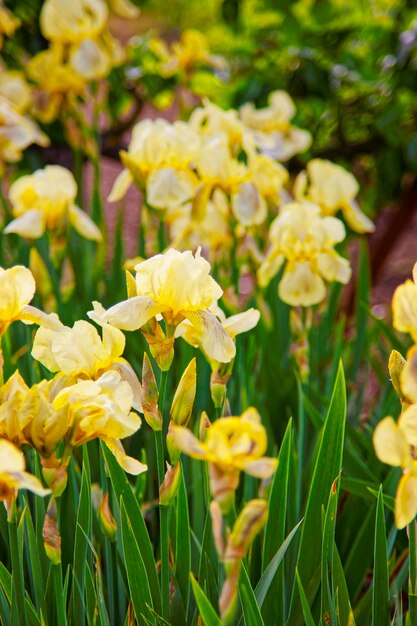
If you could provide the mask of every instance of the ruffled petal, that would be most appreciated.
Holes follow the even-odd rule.
[[[353,230],[361,234],[366,233],[370,233],[375,231],[375,225],[360,209],[356,201],[352,201],[343,207],[343,214],[347,222],[352,229]]]
[[[348,283],[351,277],[351,272],[352,272],[350,264],[348,260],[340,256],[336,252],[319,254],[317,259],[319,271],[325,279],[329,282],[337,281],[343,284]]]
[[[254,328],[257,324],[260,318],[260,313],[255,307],[243,312],[230,317],[221,324],[226,331],[232,338],[239,334],[246,332]]]
[[[182,311],[182,313],[196,328],[201,338],[201,346],[209,358],[222,363],[230,362],[236,353],[236,348],[234,342],[222,326],[218,319],[212,314],[207,311]]]
[[[87,314],[89,318],[101,324],[107,323],[123,330],[128,330],[132,331],[140,328],[153,317],[158,314],[168,310],[168,307],[157,303],[147,296],[135,296],[127,300],[120,302],[102,313],[95,311],[89,311]]]

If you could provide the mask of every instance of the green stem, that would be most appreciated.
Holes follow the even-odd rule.
[[[169,612],[170,596],[169,591],[170,583],[169,560],[169,507],[163,506],[159,506],[160,526],[160,548],[161,570],[162,618],[169,620]],[[164,439],[164,434],[167,430],[168,424],[166,424],[167,420],[164,414],[164,406],[167,378],[168,372],[161,372],[161,376],[159,394],[159,406],[163,419],[163,429],[155,432],[155,439],[158,477],[159,486],[163,483],[165,474]]]
[[[415,519],[408,525],[409,543],[409,610],[410,626],[417,626],[417,558],[416,535],[416,521]]]
[[[18,618],[18,623],[23,626],[27,626],[27,619],[25,602],[24,581],[23,564],[20,557],[18,542],[18,531],[17,524],[15,507],[16,507],[16,503],[14,501],[11,505],[12,508],[11,519],[8,524],[10,546],[12,566],[12,618],[15,610]]]
[[[62,575],[62,569],[61,562],[57,564],[52,564],[53,581],[54,583],[55,596],[57,615],[57,626],[67,626],[66,610],[65,605],[64,593]]]

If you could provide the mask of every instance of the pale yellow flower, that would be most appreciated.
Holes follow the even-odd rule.
[[[4,36],[9,37],[13,35],[15,31],[19,28],[20,24],[20,20],[14,16],[12,12],[5,6],[3,2],[0,2],[0,49],[2,48]]]
[[[309,306],[319,303],[325,298],[326,292],[325,281],[330,282],[337,281],[345,284],[350,280],[351,272],[350,264],[334,250],[334,245],[345,239],[345,228],[341,221],[333,217],[323,217],[320,213],[320,207],[308,202],[286,204],[282,207],[278,216],[271,225],[269,236],[272,245],[268,254],[258,271],[258,280],[261,287],[266,286],[278,272],[282,265],[286,264],[283,276],[279,283],[278,290],[279,297],[285,302],[293,306]]]
[[[17,112],[21,114],[28,110],[31,103],[32,95],[32,91],[25,78],[22,72],[18,71],[4,71],[0,69],[0,99],[4,99],[8,100]]]
[[[115,456],[120,465],[128,472],[136,475],[146,470],[147,466],[126,455],[119,440],[132,435],[140,428],[141,422],[140,417],[131,410],[133,395],[130,385],[121,379],[120,375],[114,371],[108,371],[95,381],[91,380],[82,380],[71,386],[61,390],[53,400],[53,406],[57,411],[68,410],[69,435],[66,439],[66,444],[70,446],[78,446],[96,438],[103,440]]]
[[[131,386],[134,397],[133,407],[141,411],[141,391],[140,384],[131,366],[122,356],[125,346],[125,338],[122,332],[113,326],[103,324],[103,338],[101,339],[95,327],[87,321],[81,320],[76,322],[72,328],[62,325],[54,329],[42,326],[38,329],[33,342],[32,356],[52,372],[57,372],[63,376],[54,379],[54,388],[57,389],[65,385],[72,384],[79,378],[90,379],[97,379],[105,372],[109,370],[117,371]]]
[[[401,467],[403,471],[403,475],[398,485],[395,500],[395,522],[398,528],[403,528],[414,519],[417,513],[417,462],[411,453],[410,446],[417,447],[417,405],[412,405],[401,415],[397,424],[391,417],[384,418],[377,426],[374,433],[373,440],[376,454],[381,461],[390,465]]]
[[[191,199],[197,188],[197,180],[191,169],[191,165],[199,153],[200,149],[200,136],[185,122],[178,121],[171,124],[164,119],[151,120],[147,119],[140,122],[134,126],[130,143],[127,152],[121,151],[121,159],[126,168],[116,179],[109,197],[110,202],[118,201],[125,195],[130,185],[135,181],[139,187],[146,190],[146,199],[149,205],[158,209],[165,209],[182,204]]]
[[[170,249],[166,253],[157,255],[136,265],[136,295],[102,312],[97,308],[88,314],[92,318],[115,326],[124,330],[135,330],[141,328],[156,315],[162,314],[168,327],[168,333],[172,336],[176,326],[186,318],[203,333],[202,344],[206,353],[212,358],[221,362],[229,362],[235,356],[235,346],[215,316],[208,310],[222,295],[222,289],[210,275],[210,265],[200,254],[199,249],[194,257],[190,251],[180,252]]]
[[[18,371],[16,371],[3,386],[0,387],[0,438],[7,439],[18,446],[26,442],[23,431],[32,418],[28,411],[23,410],[23,405],[29,389]]]
[[[49,140],[45,134],[39,129],[35,122],[25,115],[20,114],[11,103],[11,102],[4,97],[0,99],[0,174],[3,167],[3,163],[12,163],[17,162],[22,158],[22,154],[25,149],[32,144],[37,144],[41,146],[45,146],[49,144]]]
[[[126,19],[133,19],[139,16],[140,10],[137,6],[128,0],[107,0],[111,12],[120,17]]]
[[[296,112],[294,103],[288,94],[283,91],[274,91],[269,95],[268,102],[269,106],[261,109],[256,109],[253,103],[246,103],[239,110],[240,118],[247,127],[252,130],[254,143],[262,153],[280,161],[286,161],[296,154],[307,150],[312,140],[310,133],[304,130],[295,127],[290,123]]]
[[[208,137],[219,134],[226,137],[231,154],[235,157],[239,155],[240,151],[243,149],[248,152],[254,152],[255,146],[251,134],[239,118],[238,113],[235,109],[225,110],[205,99],[203,106],[197,108],[192,112],[188,123],[203,136]]]
[[[189,72],[200,65],[204,65],[218,67],[223,64],[220,58],[210,54],[207,38],[199,31],[192,29],[187,29],[182,32],[180,40],[173,42],[169,50],[165,45],[160,46],[159,49],[162,56],[163,64],[160,71],[162,76],[168,77],[180,72]]]
[[[69,106],[77,106],[76,97],[84,94],[86,82],[67,61],[65,57],[65,47],[60,43],[51,45],[49,49],[43,50],[30,59],[27,65],[26,70],[29,77],[37,86],[33,93],[32,114],[42,122],[46,124],[50,123],[60,115],[61,111]]]
[[[359,191],[359,183],[353,175],[342,167],[329,161],[320,159],[313,159],[307,163],[307,171],[299,174],[294,185],[295,196],[297,200],[306,199],[319,205],[324,215],[335,215],[340,209],[346,221],[353,230],[360,233],[372,232],[376,229],[373,223],[360,209],[355,199]]]
[[[41,30],[44,37],[54,43],[66,45],[69,64],[75,69],[78,74],[88,81],[100,79],[106,76],[112,68],[123,60],[123,53],[119,44],[111,35],[107,28],[108,18],[108,8],[105,0],[74,0],[70,3],[65,0],[46,0],[42,8],[40,19]]]
[[[9,501],[15,494],[18,489],[27,489],[41,496],[49,494],[49,490],[44,488],[38,479],[25,471],[25,459],[23,453],[19,450],[11,443],[4,439],[0,439],[0,500]]]
[[[15,233],[28,238],[36,239],[42,236],[46,230],[58,233],[66,228],[69,222],[84,238],[101,241],[102,237],[101,232],[88,215],[75,205],[77,190],[75,179],[70,171],[60,165],[52,165],[36,171],[30,175],[23,176],[14,182],[10,187],[9,196],[15,218],[7,226],[4,230],[5,233]]]
[[[231,498],[238,485],[240,472],[243,471],[258,478],[268,478],[273,474],[277,466],[277,459],[263,456],[267,448],[267,437],[265,429],[261,423],[259,413],[251,407],[243,413],[241,417],[233,417],[221,418],[216,421],[208,428],[206,438],[204,442],[198,440],[191,431],[184,427],[172,425],[170,432],[175,443],[181,451],[193,458],[207,461],[209,465],[211,486],[213,497],[217,500],[227,509]]]

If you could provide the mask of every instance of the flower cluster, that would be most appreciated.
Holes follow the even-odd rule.
[[[376,454],[383,462],[396,467],[401,467],[403,474],[398,485],[395,500],[395,520],[398,528],[403,528],[413,520],[417,513],[417,462],[415,456],[415,449],[417,445],[417,263],[413,272],[413,280],[408,280],[396,289],[393,299],[393,324],[396,329],[409,334],[413,340],[414,344],[408,351],[406,361],[396,350],[391,354],[389,365],[390,376],[394,387],[401,401],[402,407],[402,412],[397,422],[391,417],[385,417],[376,427],[373,440]]]

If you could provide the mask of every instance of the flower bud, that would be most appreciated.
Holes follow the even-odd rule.
[[[225,547],[223,537],[223,518],[221,509],[219,503],[214,500],[210,504],[210,512],[212,524],[212,530],[214,541],[219,557],[223,560],[224,551]]]
[[[225,562],[233,562],[244,558],[252,542],[255,537],[265,524],[268,516],[268,505],[265,500],[257,499],[249,501],[237,518],[230,536],[227,543],[225,555]]]
[[[196,393],[196,383],[197,379],[196,372],[196,358],[194,357],[185,370],[181,378],[173,399],[171,407],[170,416],[171,421],[177,425],[183,426],[187,426],[190,420]]]
[[[55,565],[60,564],[61,562],[61,538],[58,530],[57,521],[57,509],[55,497],[52,497],[49,503],[43,527],[43,537],[46,554],[50,561]]]
[[[239,483],[239,471],[236,470],[228,472],[223,472],[215,463],[209,463],[209,468],[210,488],[214,499],[218,502],[223,514],[227,514],[230,510],[233,504],[236,490]]]
[[[149,426],[155,431],[158,431],[162,429],[162,416],[158,407],[159,392],[152,366],[147,354],[145,352],[144,356],[142,374],[142,387],[141,394],[142,406],[144,417]]]
[[[180,483],[182,470],[181,469],[181,464],[178,462],[172,467],[168,465],[168,469],[166,473],[163,481],[159,489],[159,504],[163,506],[169,506],[175,497],[177,495]]]
[[[211,423],[207,414],[204,410],[201,414],[199,426],[199,437],[201,441],[205,441],[206,437],[207,430],[211,427]]]
[[[109,495],[107,491],[103,497],[99,508],[97,512],[99,522],[101,528],[103,532],[108,538],[113,543],[116,539],[117,528],[117,524],[112,514],[109,504]]]
[[[171,463],[175,465],[179,459],[181,454],[181,450],[180,449],[175,442],[175,440],[172,434],[172,430],[174,425],[170,420],[166,439],[166,443]]]
[[[62,463],[54,454],[47,458],[41,458],[43,476],[48,486],[52,491],[54,497],[57,497],[61,496],[65,489],[67,484],[67,463]]]
[[[157,363],[161,371],[168,371],[174,357],[174,346],[175,336],[167,337],[160,326],[155,317],[154,317],[141,328],[141,330],[149,346],[150,351]]]
[[[233,362],[224,365],[229,367],[223,367],[222,363],[219,368],[212,372],[210,380],[210,387],[211,395],[213,403],[216,408],[220,408],[223,406],[226,395],[227,387],[227,383],[231,376],[231,364]]]
[[[401,386],[401,375],[407,362],[398,351],[392,349],[389,359],[388,366],[390,378],[395,391],[399,397],[402,403],[406,399],[402,391]]]

